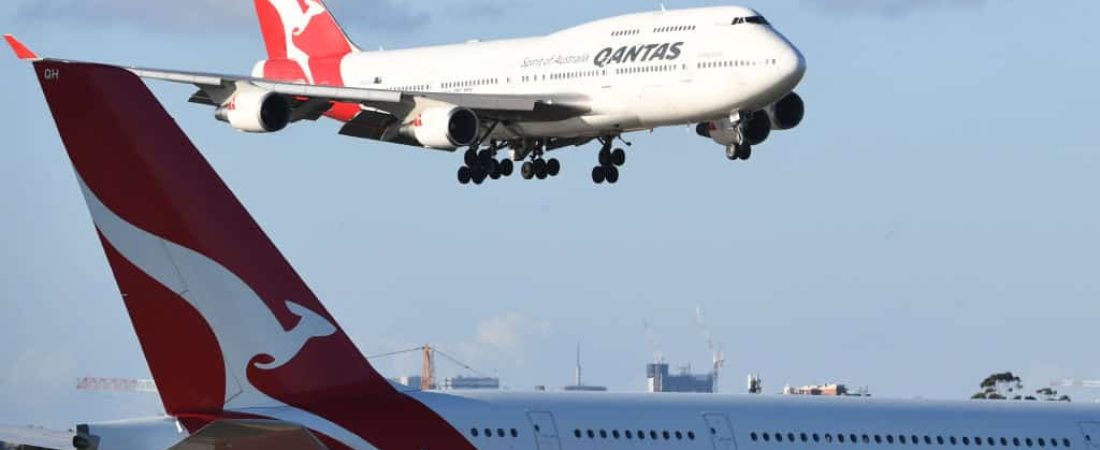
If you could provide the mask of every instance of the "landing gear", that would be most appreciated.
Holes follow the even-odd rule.
[[[616,184],[619,178],[619,171],[618,167],[625,165],[626,159],[626,155],[624,150],[620,148],[612,149],[613,141],[614,137],[604,137],[599,139],[603,146],[598,155],[598,159],[599,165],[593,168],[592,173],[592,180],[597,184],[601,184],[605,182],[609,184]]]
[[[464,154],[463,158],[465,165],[459,168],[457,176],[459,183],[464,185],[470,183],[481,184],[488,178],[495,180],[513,175],[514,163],[508,159],[496,160],[496,154],[499,149],[498,143],[494,140],[487,149],[478,150],[478,144],[472,145]]]
[[[742,144],[734,144],[727,146],[726,153],[727,158],[732,161],[737,160],[747,160],[751,158],[752,152],[752,146],[747,143]]]
[[[521,174],[523,178],[528,180],[536,178],[540,180],[543,180],[549,177],[556,177],[560,172],[561,167],[560,162],[556,159],[544,160],[541,155],[530,161],[525,162],[521,167]]]

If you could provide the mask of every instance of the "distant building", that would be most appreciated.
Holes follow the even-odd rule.
[[[484,389],[500,389],[500,382],[499,378],[493,377],[474,377],[459,376],[444,378],[439,388],[442,390],[461,390]]]
[[[441,383],[433,387],[433,389],[444,390],[463,390],[486,389],[500,389],[500,382],[499,378],[493,377],[477,377],[458,376],[444,378]],[[422,376],[404,376],[392,380],[398,383],[414,389],[420,389],[422,385]]]
[[[647,387],[649,392],[709,393],[714,393],[717,379],[716,373],[696,374],[691,373],[690,367],[681,368],[680,372],[676,374],[670,374],[669,365],[663,362],[646,364]]]
[[[863,388],[853,391],[843,384],[825,384],[823,385],[808,385],[795,388],[788,386],[784,388],[784,395],[798,395],[821,396],[858,396],[856,397],[870,396],[866,388]]]

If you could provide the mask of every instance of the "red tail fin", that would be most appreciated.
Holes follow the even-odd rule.
[[[425,406],[394,390],[370,365],[137,76],[121,68],[46,60],[33,64],[79,180],[102,243],[168,414],[191,418],[191,428],[228,413],[268,417],[299,423],[313,429],[330,448],[381,448],[407,450],[430,448],[473,449],[461,435]]]
[[[74,166],[136,330],[169,413],[215,412],[227,407],[271,406],[273,399],[309,394],[333,399],[349,393],[339,391],[354,388],[356,393],[384,393],[392,389],[370,366],[307,287],[185,135],[136,76],[124,70],[102,66],[44,61],[34,64],[58,128]]]
[[[314,84],[343,86],[343,78],[340,72],[340,62],[344,56],[357,50],[324,4],[319,0],[254,0],[255,5],[268,56],[257,76],[292,81],[303,81]]]

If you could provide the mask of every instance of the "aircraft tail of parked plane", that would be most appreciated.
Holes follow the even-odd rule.
[[[431,430],[440,447],[461,436],[426,408],[398,392],[373,369],[228,188],[136,75],[121,69],[91,64],[38,61],[34,65],[127,309],[168,414],[178,418],[192,433],[219,419],[268,417],[311,427],[330,445],[369,449],[365,436],[381,448],[402,448],[387,423],[395,417]],[[342,410],[354,398],[369,398],[366,409]],[[365,416],[376,420],[358,421]]]

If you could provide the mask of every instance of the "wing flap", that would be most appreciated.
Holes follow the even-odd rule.
[[[271,420],[219,420],[208,425],[168,450],[218,450],[230,448],[238,450],[329,450],[309,430],[295,423]]]

